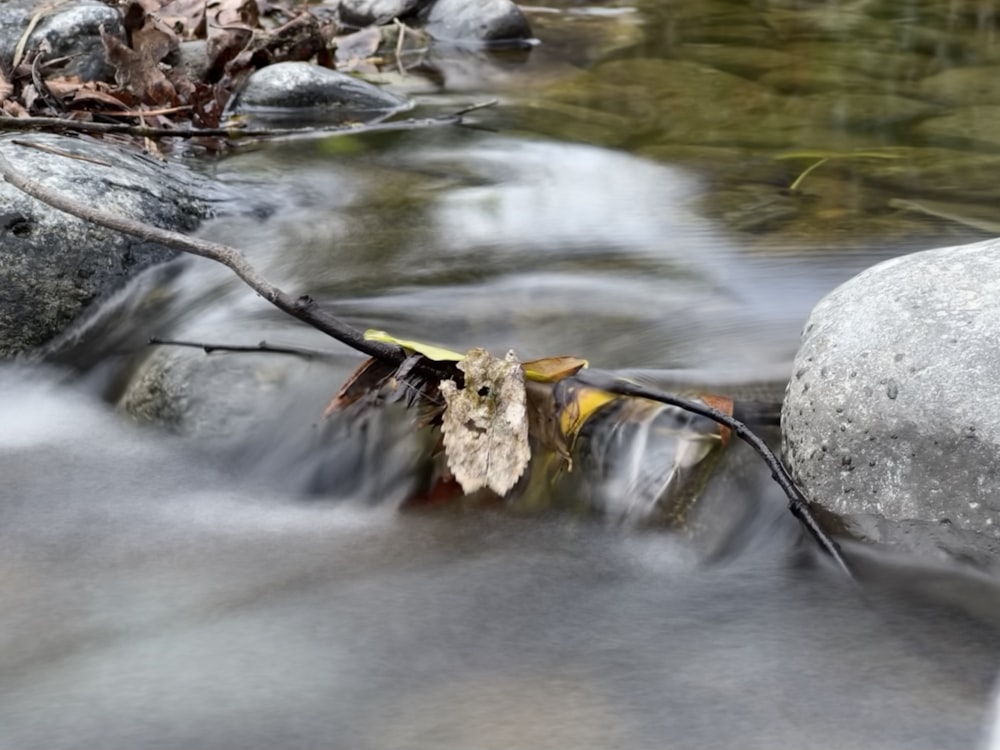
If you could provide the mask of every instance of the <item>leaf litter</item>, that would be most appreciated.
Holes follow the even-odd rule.
[[[341,30],[333,7],[263,0],[129,0],[119,5],[125,35],[119,36],[102,27],[100,33],[107,63],[115,71],[113,80],[85,80],[62,71],[67,58],[53,59],[50,51],[31,37],[39,21],[55,10],[47,6],[35,13],[19,41],[12,67],[0,70],[0,115],[17,118],[52,117],[85,122],[119,122],[131,118],[143,126],[172,129],[209,129],[223,127],[228,116],[227,109],[249,74],[278,62],[305,61],[348,71],[378,69],[365,63],[367,59],[383,63],[379,30],[373,28],[349,34]],[[199,145],[214,151],[225,147],[223,137],[201,138]],[[189,44],[204,43],[203,58],[190,54]]]

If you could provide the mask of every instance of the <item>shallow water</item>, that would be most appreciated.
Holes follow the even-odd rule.
[[[7,747],[349,747],[353,748],[522,747],[692,747],[912,748],[970,747],[978,735],[1000,645],[1000,601],[993,583],[964,574],[852,554],[866,588],[856,591],[814,556],[766,483],[757,478],[758,498],[765,501],[731,558],[705,566],[682,536],[622,529],[557,515],[515,518],[488,511],[395,513],[356,504],[303,503],[287,490],[226,471],[184,441],[144,434],[114,417],[98,402],[36,372],[6,372],[0,464],[6,492],[0,526],[4,608],[0,665],[0,717]]]
[[[705,503],[719,523],[706,530],[637,529],[586,515],[459,506],[397,512],[412,457],[379,441],[341,454],[336,487],[310,493],[315,474],[338,444],[316,438],[318,414],[359,359],[266,306],[223,270],[186,260],[136,286],[130,313],[112,312],[61,359],[67,370],[7,366],[0,371],[0,744],[9,747],[649,748],[968,748],[981,740],[1000,654],[1000,595],[993,582],[968,571],[849,548],[862,587],[847,586],[804,538],[763,469],[738,450],[718,470]],[[572,352],[601,367],[682,369],[693,383],[720,389],[785,378],[808,310],[826,291],[871,263],[906,250],[983,237],[967,217],[994,199],[988,173],[996,154],[979,139],[926,130],[972,104],[924,80],[951,70],[993,64],[992,17],[956,3],[756,4],[707,2],[550,8],[531,11],[542,43],[521,61],[477,55],[441,59],[444,86],[413,75],[400,84],[427,109],[447,109],[495,94],[502,103],[472,118],[487,130],[446,128],[365,138],[304,140],[249,149],[198,167],[243,190],[251,215],[210,221],[201,233],[240,247],[273,280],[295,293],[308,293],[351,322],[458,348],[516,349],[522,359]],[[308,346],[336,353],[328,360],[230,354],[205,375],[191,356],[174,434],[138,424],[115,409],[151,352],[140,344],[150,335]],[[797,149],[909,148],[901,160],[832,158],[789,189],[811,159],[780,158]],[[697,96],[677,82],[694,64],[726,74]],[[947,216],[899,209],[899,201],[948,204]],[[815,110],[859,111],[867,114],[833,120]]]

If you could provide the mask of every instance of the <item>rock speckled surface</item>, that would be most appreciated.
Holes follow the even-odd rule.
[[[119,287],[143,269],[176,256],[174,250],[112,232],[73,217],[37,201],[6,182],[0,183],[0,357],[14,355],[43,345],[62,332],[94,303]],[[14,144],[7,138],[0,139],[0,150],[16,168],[47,186],[94,207],[178,231],[190,231],[213,211],[212,204],[223,199],[225,191],[194,174],[178,162],[164,162],[119,145],[63,136],[35,134],[19,138],[83,158],[74,158]]]
[[[783,448],[789,466],[811,500],[840,516],[931,523],[995,539],[1000,531],[1000,320],[1000,242],[993,240],[972,245],[926,251],[883,262],[837,288],[818,304],[807,322],[786,397],[782,417]],[[893,535],[878,531],[879,523],[864,524],[878,541]]]

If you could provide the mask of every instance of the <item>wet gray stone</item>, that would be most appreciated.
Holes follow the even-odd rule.
[[[862,524],[870,538],[915,547],[919,523],[940,527],[933,535],[936,547],[959,556],[993,548],[1000,533],[1000,383],[1000,241],[920,252],[878,264],[836,289],[817,305],[808,320],[785,400],[782,418],[783,449],[790,468],[811,501],[857,524],[862,515],[895,523],[880,530],[878,523]],[[903,533],[900,522],[917,522]]]
[[[65,214],[27,196],[9,183],[0,181],[0,356],[9,356],[37,348],[62,332],[87,309],[143,269],[173,257],[176,253],[162,246],[114,233]],[[19,138],[114,165],[110,167],[11,144],[9,138],[0,139],[0,150],[15,167],[49,187],[64,192],[89,205],[178,231],[191,230],[211,212],[210,202],[222,197],[222,192],[177,163],[166,163],[115,144],[61,136],[36,134]]]
[[[338,9],[341,21],[346,24],[360,27],[385,24],[396,18],[404,19],[412,15],[423,5],[427,4],[426,0],[341,0]]]
[[[102,24],[108,34],[120,37],[124,35],[120,13],[112,6],[97,2],[70,2],[41,16],[25,47],[26,51],[40,48],[44,44],[49,48],[42,56],[43,60],[65,57],[70,58],[61,71],[67,75],[78,75],[84,80],[113,80],[114,69],[107,64],[99,30]],[[16,0],[0,4],[0,59],[11,60],[22,35],[34,14],[45,9],[35,0]]]
[[[436,0],[427,15],[425,28],[434,39],[445,41],[474,42],[496,42],[526,40],[532,37],[530,25],[518,6],[509,0],[483,0],[473,3],[462,0]]]
[[[237,101],[237,109],[247,111],[270,109],[313,110],[313,114],[350,117],[372,113],[383,114],[396,111],[406,106],[406,100],[367,82],[349,75],[304,62],[284,62],[265,67],[252,74]]]

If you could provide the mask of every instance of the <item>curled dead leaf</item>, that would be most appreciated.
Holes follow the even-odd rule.
[[[119,38],[107,33],[102,26],[100,32],[107,60],[115,68],[117,84],[134,95],[143,103],[164,106],[176,106],[178,103],[176,90],[158,66],[158,62],[128,47]]]

